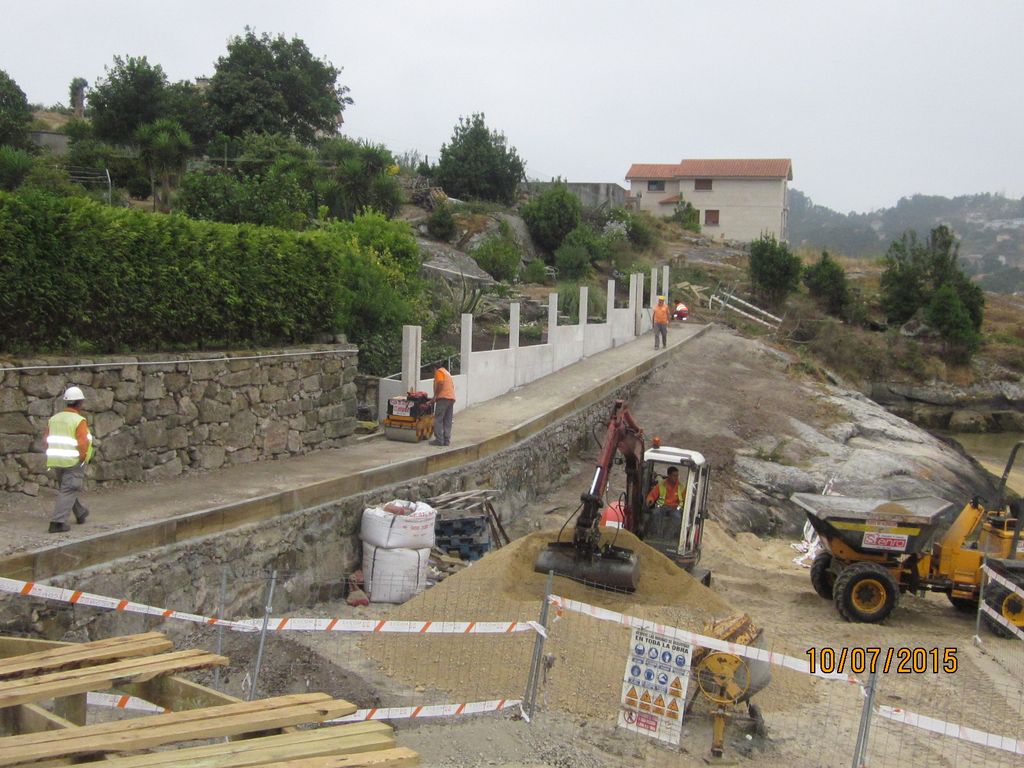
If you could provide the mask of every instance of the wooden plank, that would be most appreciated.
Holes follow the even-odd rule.
[[[313,723],[345,716],[354,712],[357,708],[349,702],[333,699],[327,694],[296,694],[269,699],[133,718],[128,720],[83,726],[69,732],[28,734],[0,740],[0,766],[77,755],[133,751],[179,742],[261,732],[270,729],[305,723]]]
[[[9,730],[14,734],[24,734],[77,728],[76,724],[35,704],[25,704],[0,711],[4,715]]]
[[[185,764],[192,768],[243,768],[282,760],[347,754],[386,749],[394,746],[393,729],[385,723],[371,721],[306,730],[300,732],[176,750],[170,750],[141,755],[108,758],[104,763],[104,768],[176,768]]]
[[[6,658],[53,648],[66,647],[75,644],[66,642],[7,636],[0,636],[0,658]]]
[[[241,699],[194,682],[173,676],[160,676],[144,682],[123,684],[116,687],[117,692],[137,697],[162,707],[170,711],[179,711],[204,707],[210,707],[239,702]]]
[[[0,680],[36,675],[71,668],[98,664],[106,661],[152,655],[170,650],[174,646],[163,634],[156,632],[109,638],[92,642],[71,644],[23,654],[0,660]]]
[[[129,659],[91,667],[47,674],[23,680],[0,681],[0,708],[19,704],[92,691],[109,689],[121,683],[146,681],[160,675],[215,666],[227,666],[228,658],[199,650],[187,650],[136,659]]]
[[[322,757],[271,763],[265,763],[264,768],[396,768],[402,766],[414,766],[419,764],[419,755],[411,749],[398,747],[393,749],[352,756]]]

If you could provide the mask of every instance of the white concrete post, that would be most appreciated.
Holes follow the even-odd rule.
[[[404,392],[415,391],[419,389],[419,380],[421,368],[421,327],[413,325],[403,325],[402,332],[402,387]]]
[[[615,307],[615,298],[616,282],[614,279],[608,281],[606,287],[606,322],[611,322],[612,318],[613,310]]]
[[[666,296],[666,303],[672,307],[673,297],[669,295],[670,290],[669,275],[669,265],[662,265],[662,275],[661,280],[662,290],[662,294]]]
[[[460,362],[459,371],[464,377],[463,392],[457,394],[462,400],[464,407],[468,407],[471,402],[470,398],[471,382],[471,361],[473,341],[473,314],[466,313],[461,315],[460,352]]]
[[[579,289],[579,309],[578,313],[579,325],[581,328],[587,325],[588,319],[588,312],[589,290],[588,286],[581,286]]]
[[[509,327],[509,350],[517,350],[519,347],[520,321],[520,302],[514,302],[510,304]]]
[[[548,343],[553,343],[556,329],[558,324],[558,293],[549,293],[548,320]]]
[[[658,291],[658,267],[652,267],[651,272],[651,285],[649,302],[650,300],[650,309],[652,309],[656,306]]]
[[[640,273],[635,274],[637,286],[636,289],[636,301],[634,306],[635,334],[637,336],[641,335],[644,331],[643,323],[644,309],[643,303],[644,285],[644,275]]]

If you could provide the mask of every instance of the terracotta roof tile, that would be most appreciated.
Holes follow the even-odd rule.
[[[677,194],[659,201],[659,205],[667,205],[679,203],[681,199],[681,195]]]
[[[636,179],[640,180],[651,179],[671,179],[679,177],[680,164],[641,164],[635,163],[630,168],[626,175],[626,179]]]
[[[792,181],[792,163],[790,159],[698,159],[696,160],[684,160],[677,166],[677,175],[684,177],[712,178],[729,177],[785,178]]]

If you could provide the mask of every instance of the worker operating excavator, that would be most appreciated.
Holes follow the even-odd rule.
[[[646,522],[644,536],[659,539],[666,538],[669,531],[678,531],[682,514],[681,509],[682,496],[679,485],[679,472],[678,467],[672,466],[667,469],[666,476],[658,481],[651,489],[646,498],[647,505],[651,509],[646,516]]]

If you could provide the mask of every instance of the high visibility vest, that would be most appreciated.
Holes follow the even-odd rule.
[[[665,506],[668,493],[667,482],[664,480],[658,480],[659,497],[657,502],[657,506]],[[675,507],[677,507],[681,504],[680,491],[678,484],[677,483],[676,492],[677,497]]]
[[[442,367],[437,370],[434,375],[436,398],[441,399],[455,400],[455,395],[454,382],[452,376],[446,369]]]
[[[50,417],[46,449],[47,467],[68,468],[78,465],[80,461],[76,432],[80,423],[86,420],[81,414],[66,410]],[[86,462],[91,460],[93,453],[92,436],[89,432]]]

